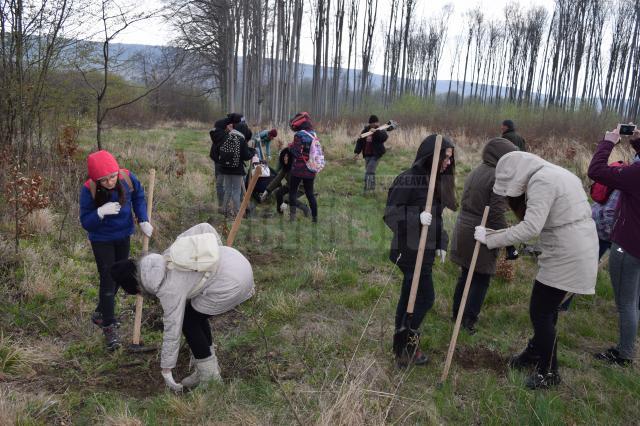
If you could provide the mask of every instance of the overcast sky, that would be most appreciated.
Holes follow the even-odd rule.
[[[465,22],[464,15],[466,11],[479,5],[484,12],[487,20],[503,20],[505,6],[510,3],[520,3],[524,8],[541,5],[551,12],[554,0],[426,0],[417,0],[416,13],[417,20],[437,15],[446,4],[453,4],[454,11],[449,23],[448,36],[448,43],[440,69],[440,79],[448,79],[448,71],[451,58],[451,46],[457,35],[463,31]],[[155,45],[165,45],[170,43],[173,37],[170,25],[157,19],[152,21],[141,22],[119,36],[115,41],[125,43]],[[303,28],[302,62],[312,63],[312,45],[310,35],[310,13],[307,9],[305,13],[306,28]],[[388,10],[389,0],[379,0],[378,23],[378,38],[373,47],[382,45],[382,27],[379,23],[384,21],[384,16],[389,14]],[[159,0],[144,0],[144,8],[158,8],[163,3]],[[374,63],[373,72],[382,73],[383,62],[379,60]],[[361,4],[361,11],[364,16],[364,9]],[[140,4],[137,0],[135,3]]]

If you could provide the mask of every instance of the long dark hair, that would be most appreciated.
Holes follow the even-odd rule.
[[[123,207],[126,201],[126,192],[122,183],[119,178],[114,188],[110,190],[101,185],[99,182],[95,182],[96,188],[94,202],[95,207],[98,208],[110,201],[112,191],[117,191],[118,195],[118,201]]]
[[[509,206],[516,216],[520,221],[524,220],[525,215],[527,206],[526,203],[526,194],[523,194],[517,197],[507,197],[507,199]]]

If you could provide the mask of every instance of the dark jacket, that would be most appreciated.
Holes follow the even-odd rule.
[[[588,169],[588,176],[593,180],[614,189],[620,190],[621,194],[619,209],[619,216],[612,231],[611,241],[617,244],[634,257],[640,260],[640,163],[636,162],[626,167],[608,167],[608,161],[610,154],[614,147],[614,143],[607,141],[601,141]]]
[[[309,135],[315,135],[315,131],[311,128],[307,128],[309,129],[296,131],[293,142],[288,146],[291,156],[290,160],[292,163],[291,172],[291,176],[309,179],[315,178],[316,173],[309,170],[306,165],[309,155],[311,145],[313,138]]]
[[[278,173],[275,177],[269,184],[266,190],[270,193],[274,191],[279,188],[284,186],[288,188],[291,166],[291,158],[288,148],[284,148],[279,155],[279,168]],[[284,156],[289,154],[289,164],[284,164]],[[281,185],[283,180],[285,180],[285,184]]]
[[[228,133],[225,132],[225,137],[236,137],[240,138],[240,164],[236,167],[225,167],[218,163],[221,174],[232,175],[245,175],[246,173],[244,162],[251,159],[254,155],[256,151],[252,148],[249,148],[245,138],[242,133],[241,133],[235,129]],[[214,143],[212,148],[214,161],[216,161],[219,157],[220,148],[224,139],[219,143]]]
[[[83,185],[80,194],[80,219],[82,227],[88,232],[88,237],[90,241],[98,242],[119,240],[131,236],[135,231],[135,222],[133,216],[134,212],[138,222],[144,222],[148,220],[144,189],[137,178],[132,172],[128,172],[133,186],[133,191],[124,180],[117,181],[124,187],[126,203],[122,205],[118,214],[114,215],[105,215],[102,219],[98,216],[94,198],[92,196],[88,184]],[[109,193],[109,202],[115,202],[119,201],[118,190],[111,190]]]
[[[388,133],[384,130],[379,130],[371,135],[372,140],[373,156],[378,159],[384,155],[386,151],[384,143],[388,138]],[[360,138],[356,141],[356,145],[354,150],[354,154],[359,154],[362,152],[364,156],[370,156],[365,154],[366,138]],[[371,126],[367,124],[363,129],[360,134],[367,132],[371,130]]]
[[[210,150],[209,156],[215,163],[219,163],[216,156],[216,149],[223,143],[225,139],[227,134],[225,128],[229,123],[228,119],[222,119],[215,122],[214,127],[209,133],[211,140],[212,144]]]
[[[452,240],[451,255],[451,261],[465,268],[469,269],[475,245],[474,231],[476,226],[480,225],[485,205],[491,206],[486,227],[494,230],[503,229],[508,227],[504,214],[508,207],[505,197],[500,196],[492,192],[495,180],[495,167],[502,156],[517,149],[514,144],[503,138],[494,138],[484,148],[482,155],[483,163],[476,167],[466,178],[461,203],[461,210],[457,218]],[[481,244],[475,271],[482,274],[495,274],[498,249],[490,250],[485,244]]]
[[[506,139],[510,141],[521,151],[527,152],[526,151],[526,146],[525,139],[517,133],[516,132],[515,130],[511,129],[512,130],[508,130],[502,134],[502,138]]]
[[[384,217],[385,223],[393,232],[389,258],[394,264],[400,255],[398,266],[414,268],[419,244],[421,227],[419,215],[425,209],[432,158],[435,145],[435,134],[425,139],[420,146],[412,167],[396,177],[388,192],[388,197]],[[426,247],[423,264],[432,264],[435,256],[435,249],[441,249],[446,250],[448,245],[448,236],[443,227],[442,214],[444,207],[456,208],[450,204],[449,198],[455,199],[454,188],[441,179],[446,175],[453,177],[455,169],[455,164],[452,157],[452,163],[444,174],[438,174],[432,210],[433,220],[428,230]],[[448,138],[444,138],[441,153],[447,148],[454,148],[453,144]],[[452,184],[454,179],[448,179]],[[445,195],[444,192],[453,192]]]

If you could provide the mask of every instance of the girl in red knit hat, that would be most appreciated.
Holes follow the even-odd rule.
[[[144,190],[136,176],[127,169],[121,169],[112,154],[104,150],[88,155],[87,162],[89,179],[82,186],[80,194],[80,219],[82,226],[88,233],[100,278],[99,300],[95,311],[92,316],[92,322],[102,328],[108,350],[113,350],[120,346],[117,331],[117,323],[114,312],[115,298],[117,288],[110,275],[110,269],[113,263],[129,257],[130,237],[135,231],[134,213],[142,232],[150,238],[153,228],[148,221]]]

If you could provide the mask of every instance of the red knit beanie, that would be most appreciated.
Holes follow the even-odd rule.
[[[111,153],[105,150],[101,150],[89,155],[87,159],[88,175],[92,180],[96,181],[113,173],[118,172],[120,168],[116,160]]]
[[[272,139],[276,137],[277,137],[278,131],[277,133],[277,129],[273,128],[275,129],[271,129],[268,133],[268,137]]]

